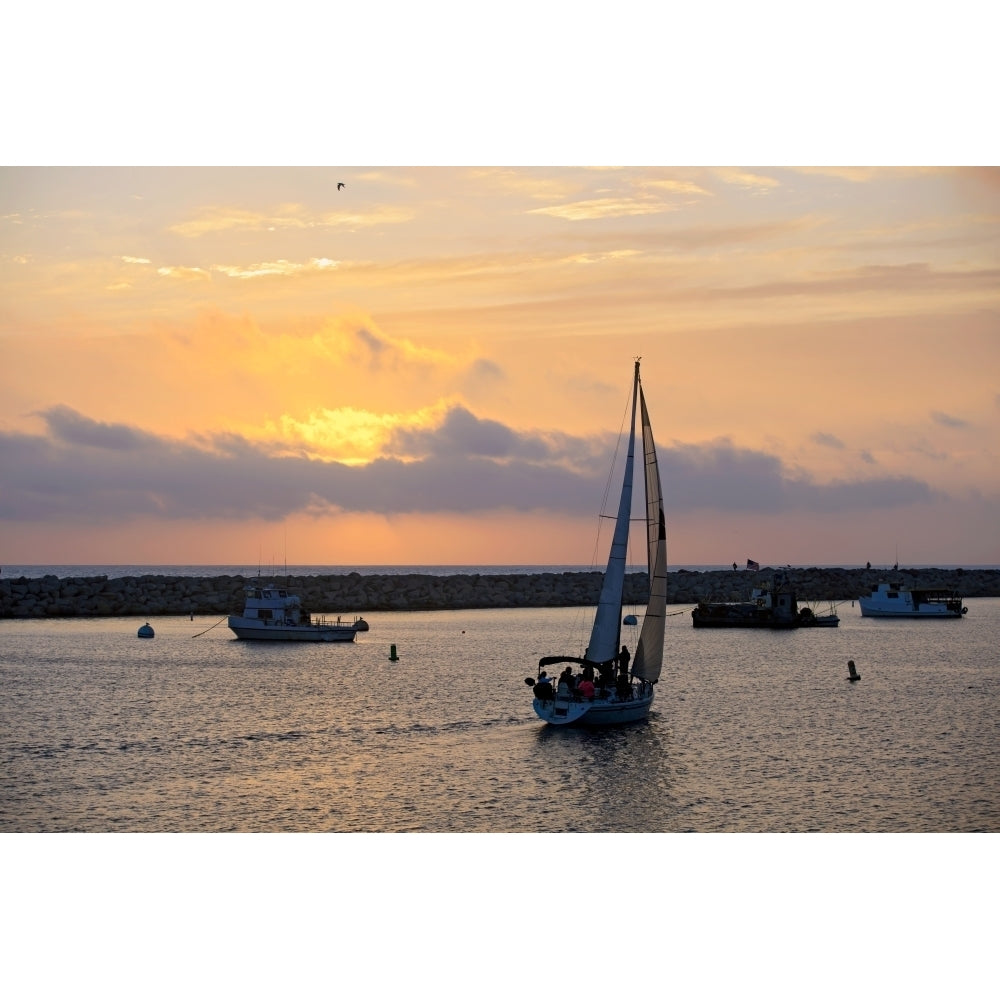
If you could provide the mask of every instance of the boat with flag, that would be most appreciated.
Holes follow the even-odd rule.
[[[534,692],[533,707],[539,718],[552,725],[608,726],[633,722],[648,717],[663,663],[667,590],[666,537],[664,505],[652,430],[640,379],[640,359],[635,360],[631,397],[631,420],[624,474],[609,555],[588,644],[580,655],[546,655],[539,660],[537,676],[524,679]],[[635,471],[637,414],[639,419],[645,488],[646,551],[648,568],[649,596],[634,655],[621,645],[623,598]],[[565,665],[559,678],[551,679],[547,669]]]
[[[697,628],[751,628],[788,629],[808,627],[838,627],[840,618],[834,613],[818,614],[810,607],[800,606],[789,573],[782,570],[775,570],[770,580],[761,580],[754,586],[748,599],[727,601],[700,601],[691,613],[693,626]],[[757,564],[748,560],[748,568],[752,566],[759,568]]]

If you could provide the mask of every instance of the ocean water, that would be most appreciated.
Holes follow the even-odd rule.
[[[351,565],[274,564],[266,565],[200,565],[194,564],[160,565],[89,564],[37,565],[8,564],[0,567],[2,578],[15,579],[20,577],[35,578],[51,575],[61,578],[104,576],[111,578],[150,575],[183,576],[230,576],[282,578],[286,576],[345,575],[352,573],[390,575],[421,574],[440,576],[477,573],[486,575],[577,572],[603,570],[604,566],[570,565],[388,565],[381,566]],[[678,564],[669,566],[671,572],[679,570],[698,571],[729,570],[733,564],[713,565]],[[628,567],[628,572],[646,572],[646,564],[642,563]],[[954,564],[942,564],[932,568],[945,569],[964,568]],[[965,565],[965,569],[997,569],[993,566]],[[843,565],[816,568],[864,568],[859,566]]]
[[[318,565],[311,564],[217,565],[180,564],[176,565],[67,564],[63,565],[6,565],[2,567],[3,577],[12,579],[20,577],[35,578],[52,575],[62,578],[102,576],[113,578],[158,575],[187,577],[236,576],[281,579],[287,576],[308,576],[347,575],[351,573],[389,575],[422,574],[430,575],[483,574],[513,574],[555,572],[580,572],[595,569],[590,566],[558,565],[474,565],[467,566],[445,565]],[[646,571],[644,565],[631,567],[629,571]],[[691,569],[715,569],[728,567],[684,567]]]
[[[970,599],[964,620],[899,622],[864,620],[850,603],[839,606],[840,627],[780,632],[693,629],[687,612],[668,617],[667,663],[649,720],[606,732],[548,728],[534,716],[525,680],[542,654],[579,651],[589,624],[589,609],[532,609],[378,613],[355,644],[278,644],[238,641],[217,619],[154,618],[155,640],[137,639],[138,619],[0,620],[0,832],[327,832],[350,833],[997,832],[1000,821],[1000,599]],[[855,659],[862,680],[847,682],[847,659]]]

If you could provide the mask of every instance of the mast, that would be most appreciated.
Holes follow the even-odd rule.
[[[632,394],[631,421],[627,456],[620,500],[612,542],[594,623],[587,651],[587,658],[595,662],[607,662],[617,655],[619,647],[621,615],[632,501],[636,419],[639,390],[639,359],[636,358]]]

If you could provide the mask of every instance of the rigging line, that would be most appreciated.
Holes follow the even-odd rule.
[[[209,631],[228,620],[228,616],[222,617],[222,619],[203,631],[196,634],[191,638],[196,638],[207,633]]]
[[[606,513],[615,477],[616,468],[619,460],[618,456],[625,438],[625,426],[629,420],[633,386],[630,379],[630,388],[626,395],[625,406],[622,416],[618,433],[598,514],[598,528],[591,559],[591,566],[596,568],[603,564],[598,558],[601,542],[601,521],[605,519],[616,520],[618,515]]]

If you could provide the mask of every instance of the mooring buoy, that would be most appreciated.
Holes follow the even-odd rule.
[[[853,660],[849,660],[848,663],[849,673],[849,677],[848,679],[852,682],[859,680],[860,676],[857,671],[855,664]]]
[[[396,644],[391,644],[390,649],[390,654],[389,659],[394,662],[398,660],[397,649]]]

